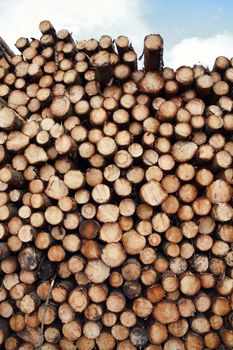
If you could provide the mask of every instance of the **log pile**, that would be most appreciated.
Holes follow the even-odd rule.
[[[232,224],[233,142],[233,59],[218,57],[211,71],[200,65],[192,67],[183,66],[175,70],[163,66],[163,39],[158,35],[148,35],[144,42],[144,69],[139,70],[137,56],[128,38],[122,35],[114,41],[106,34],[98,40],[92,39],[75,42],[70,32],[64,29],[57,32],[49,21],[42,21],[39,26],[42,35],[40,39],[19,38],[15,44],[21,54],[4,57],[0,64],[0,115],[0,319],[0,348],[8,350],[114,350],[178,350],[233,349],[233,228]]]

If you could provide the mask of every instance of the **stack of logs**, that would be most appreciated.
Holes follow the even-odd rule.
[[[182,350],[233,349],[233,228],[232,224],[233,142],[233,60],[222,56],[217,58],[211,71],[199,64],[192,67],[183,66],[175,70],[163,66],[163,41],[160,35],[148,35],[144,42],[144,69],[137,68],[137,56],[128,38],[122,35],[114,41],[106,34],[98,40],[92,39],[75,42],[70,33],[64,29],[57,32],[49,21],[42,21],[39,26],[42,35],[40,39],[19,38],[15,44],[21,55],[8,54],[0,59],[0,142],[0,271],[0,348],[8,350],[114,350]]]

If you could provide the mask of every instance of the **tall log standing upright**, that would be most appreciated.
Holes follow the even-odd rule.
[[[161,71],[163,67],[163,41],[162,37],[158,34],[150,34],[145,37],[144,44],[144,58],[145,70],[148,71]]]
[[[117,349],[176,350],[232,349],[233,345],[233,261],[232,191],[233,123],[232,107],[233,60],[222,56],[217,58],[212,72],[200,65],[192,67],[183,66],[175,70],[163,66],[163,40],[160,35],[150,34],[144,39],[144,70],[137,70],[137,56],[128,37],[121,35],[115,41],[106,34],[99,39],[82,40],[76,43],[69,31],[64,29],[57,32],[49,21],[45,20],[38,25],[42,35],[40,39],[19,38],[15,43],[20,55],[14,55],[0,39],[0,273],[1,277],[0,298],[0,347],[9,350]]]

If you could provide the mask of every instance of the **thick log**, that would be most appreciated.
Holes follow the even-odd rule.
[[[162,77],[156,72],[148,72],[139,80],[138,85],[141,92],[149,94],[156,95],[161,91],[164,85],[164,81]]]

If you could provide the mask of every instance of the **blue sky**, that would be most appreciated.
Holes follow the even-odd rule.
[[[227,0],[218,1],[214,0],[198,0],[194,1],[176,0],[175,1],[169,0],[161,1],[146,0],[147,8],[146,14],[148,21],[156,27],[156,30],[160,31],[167,39],[168,46],[176,44],[179,41],[186,38],[195,36],[204,37],[202,38],[213,36],[222,32],[229,32],[233,33],[232,15],[233,9],[233,1]]]
[[[163,36],[165,44],[165,64],[175,68],[182,64],[191,65],[195,63],[202,63],[209,66],[213,64],[214,58],[219,55],[233,56],[233,22],[232,18],[233,6],[233,1],[199,0],[193,1],[173,0],[70,0],[0,0],[0,35],[13,47],[16,40],[19,36],[39,37],[38,23],[43,19],[50,19],[57,29],[66,28],[73,32],[75,39],[99,38],[103,34],[108,34],[116,37],[121,34],[128,35],[139,55],[143,51],[143,37],[150,33],[159,33]]]
[[[146,7],[145,12],[148,22],[152,25],[167,38],[167,43],[168,47],[175,44],[185,38],[196,36],[203,37],[213,36],[222,32],[231,32],[233,35],[233,23],[232,19],[233,7],[233,1],[227,0],[229,1],[223,0],[219,1],[213,0],[197,0],[193,1],[189,0],[167,0],[163,1],[151,0],[145,0]]]

